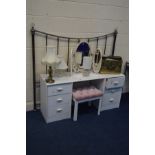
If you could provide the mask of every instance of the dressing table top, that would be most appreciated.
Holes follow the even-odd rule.
[[[81,73],[72,73],[72,76],[71,73],[68,72],[68,74],[59,74],[58,76],[54,76],[53,79],[56,81],[53,83],[46,83],[47,86],[52,85],[67,83],[70,83],[84,81],[94,80],[101,79],[110,78],[121,77],[125,75],[123,74],[104,74],[94,73],[92,72],[88,75],[90,76],[83,76],[83,74]],[[40,76],[43,81],[45,81],[45,79],[46,79],[48,75],[46,74],[41,74]]]

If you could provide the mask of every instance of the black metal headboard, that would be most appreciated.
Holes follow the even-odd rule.
[[[60,36],[51,34],[37,30],[36,30],[33,26],[31,30],[32,40],[32,57],[33,73],[33,97],[34,107],[33,107],[35,111],[37,109],[36,98],[36,72],[35,68],[36,70],[35,63],[35,35],[42,34],[46,41],[46,47],[47,49],[47,44],[48,36],[49,36],[56,40],[57,42],[57,54],[59,54],[59,45],[60,39],[65,39],[67,41],[68,47],[67,66],[69,62],[69,53],[70,43],[73,42],[80,42],[81,39],[85,39],[89,41],[88,42],[92,41],[96,41],[96,48],[98,48],[98,41],[102,39],[104,39],[105,40],[104,53],[105,54],[107,43],[107,38],[109,37],[113,37],[113,43],[112,48],[111,55],[114,56],[115,46],[117,34],[118,33],[116,29],[114,32],[108,34],[95,37],[79,38],[75,38]],[[46,73],[47,71],[47,65],[46,67]]]

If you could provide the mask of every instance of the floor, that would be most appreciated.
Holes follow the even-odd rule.
[[[100,116],[97,116],[97,112],[94,107],[90,107],[86,104],[80,105],[79,110],[78,121],[74,122],[70,119],[60,121],[48,124],[45,123],[41,114],[39,110],[34,112],[35,111],[27,112],[25,117],[27,118],[26,123],[27,128],[26,129],[26,142],[27,146],[26,147],[27,155],[128,155],[129,153],[129,94],[124,94],[122,97],[120,107],[119,109],[110,110],[102,112]]]

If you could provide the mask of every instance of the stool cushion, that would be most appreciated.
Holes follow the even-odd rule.
[[[102,96],[103,95],[102,91],[101,91],[98,89],[94,87],[84,87],[86,88],[81,88],[74,90],[73,91],[73,98],[77,100],[78,101],[91,98],[98,97]]]

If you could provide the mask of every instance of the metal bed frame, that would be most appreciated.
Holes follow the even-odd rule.
[[[113,40],[112,51],[111,55],[114,56],[115,46],[117,35],[118,33],[116,29],[114,32],[108,34],[95,37],[79,38],[60,36],[52,34],[51,34],[37,30],[36,30],[33,26],[31,30],[32,42],[32,58],[33,74],[33,102],[34,104],[33,109],[36,110],[37,110],[36,97],[36,72],[35,68],[36,70],[35,63],[35,36],[41,34],[42,34],[43,37],[45,37],[46,43],[46,49],[47,47],[48,36],[53,37],[51,38],[57,41],[57,54],[59,54],[59,45],[60,39],[65,39],[67,41],[68,47],[67,66],[69,63],[69,54],[70,42],[77,41],[79,43],[81,39],[85,39],[89,42],[88,43],[91,41],[96,41],[96,48],[98,48],[98,41],[102,39],[105,39],[104,54],[105,54],[107,43],[107,38],[109,37],[113,37]],[[47,71],[47,65],[46,67],[46,73]]]

